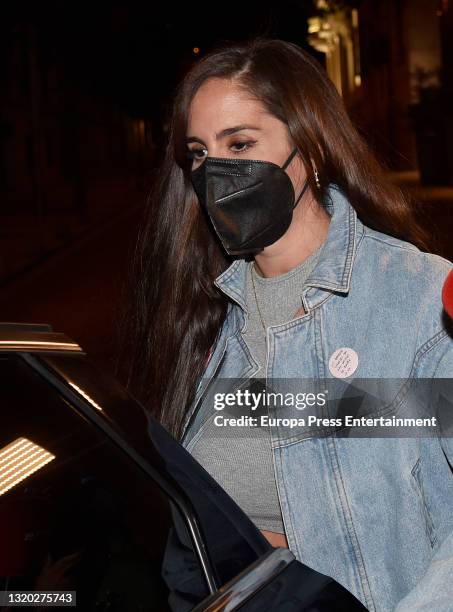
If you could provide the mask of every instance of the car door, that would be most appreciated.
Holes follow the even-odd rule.
[[[113,378],[100,370],[76,343],[45,326],[2,324],[0,328],[0,537],[0,590],[10,593],[70,592],[78,608],[85,610],[159,611],[220,610],[364,610],[360,603],[338,583],[298,562],[288,549],[274,549],[237,505],[183,447]],[[6,610],[12,601],[3,601]]]

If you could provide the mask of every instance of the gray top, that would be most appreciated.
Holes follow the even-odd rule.
[[[188,450],[238,504],[258,528],[280,533],[285,533],[275,479],[269,427],[216,427],[213,421],[217,411],[203,425],[199,436],[193,446],[189,445]],[[303,285],[319,254],[320,247],[305,260],[288,272],[274,277],[267,278],[259,275],[250,261],[246,283],[246,296],[248,315],[245,333],[243,337],[254,357],[260,365],[260,369],[254,376],[265,378],[264,369],[266,362],[266,340],[256,303],[251,274],[253,275],[260,310],[266,326],[279,324],[291,320],[302,305],[301,296]]]
[[[253,262],[250,262],[246,280],[246,300],[248,312],[248,316],[243,337],[253,355],[260,365],[260,369],[256,374],[256,376],[265,378],[265,371],[267,354],[266,345],[266,337],[260,317],[260,311],[266,327],[283,323],[295,318],[297,311],[303,306],[301,298],[302,290],[305,281],[316,262],[321,250],[321,246],[308,257],[288,272],[272,277],[263,277],[257,272]],[[255,299],[254,287],[257,293]]]

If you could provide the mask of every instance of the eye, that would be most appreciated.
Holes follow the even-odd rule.
[[[187,158],[193,160],[198,160],[207,155],[208,152],[207,149],[203,147],[204,148],[198,148],[192,149],[187,151]]]
[[[236,153],[241,153],[246,151],[250,149],[256,142],[257,141],[236,141],[231,144],[231,147],[236,147],[238,146],[242,148],[234,150],[232,151]]]
[[[252,140],[247,141],[236,141],[230,144],[230,148],[235,154],[239,154],[244,152],[250,149],[257,141]],[[198,148],[191,149],[187,151],[187,158],[191,160],[199,160],[203,158],[208,155],[208,151],[206,147]],[[238,148],[234,148],[232,147],[240,147]]]

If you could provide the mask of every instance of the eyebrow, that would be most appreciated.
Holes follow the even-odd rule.
[[[254,126],[243,124],[237,126],[226,128],[221,131],[217,135],[216,133],[215,139],[218,140],[224,137],[235,133],[239,131],[248,129],[253,130],[261,130],[261,128]],[[186,144],[193,142],[199,142],[204,144],[201,138],[194,136],[192,137],[186,138]]]

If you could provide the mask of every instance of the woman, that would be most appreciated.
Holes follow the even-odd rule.
[[[159,171],[136,255],[135,292],[123,338],[132,344],[127,383],[163,424],[243,503],[256,511],[255,522],[273,546],[289,546],[299,560],[342,583],[371,610],[391,610],[411,590],[421,598],[441,593],[442,585],[426,587],[422,577],[441,544],[453,530],[453,479],[448,461],[453,461],[453,447],[447,438],[346,438],[308,433],[303,427],[294,433],[277,427],[250,434],[250,448],[243,444],[239,453],[228,450],[227,433],[215,440],[210,382],[215,379],[250,379],[256,375],[268,379],[395,379],[448,377],[453,370],[453,345],[440,300],[442,284],[453,264],[428,252],[428,239],[398,190],[386,182],[380,167],[352,125],[335,88],[317,62],[292,43],[260,38],[212,51],[192,67],[177,89],[170,126],[168,149]],[[248,490],[239,466],[256,466],[259,485]],[[408,407],[389,403],[384,414],[397,414]],[[230,433],[230,445],[241,438]],[[264,432],[272,437],[266,448]]]

